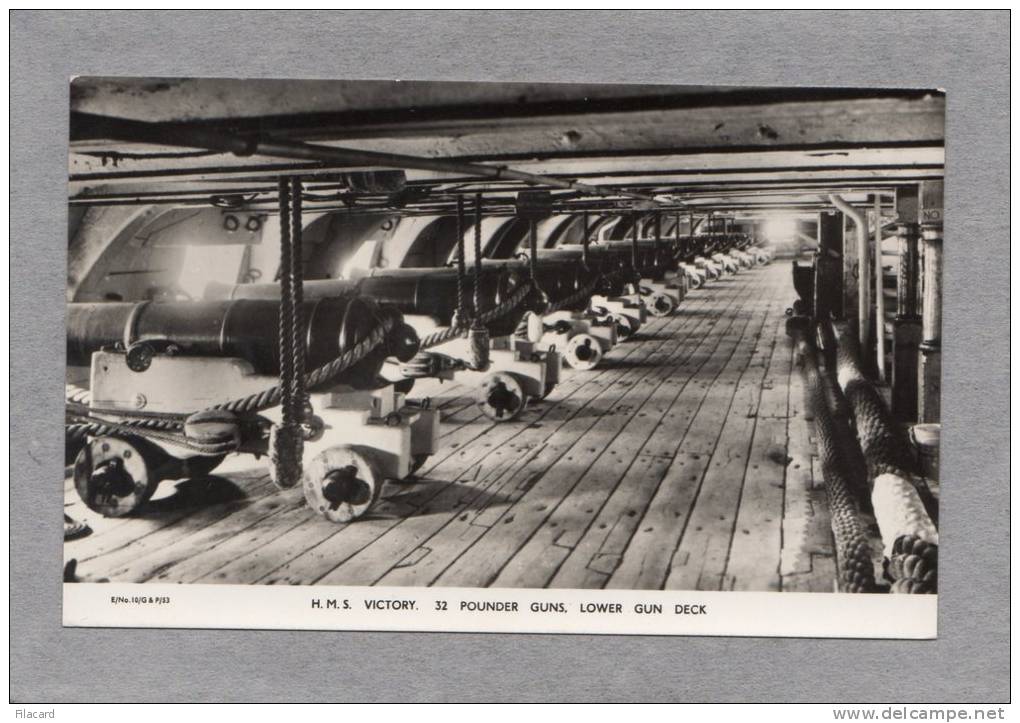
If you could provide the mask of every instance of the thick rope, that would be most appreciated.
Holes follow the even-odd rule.
[[[537,287],[537,221],[534,219],[529,219],[529,271],[531,275],[532,284]]]
[[[893,592],[932,593],[937,589],[937,554],[938,540],[936,503],[925,481],[916,471],[914,462],[908,451],[906,437],[899,429],[880,396],[861,371],[856,336],[845,322],[835,326],[838,380],[852,411],[860,444],[867,464],[872,503],[884,545],[888,574],[894,581]]]
[[[841,322],[833,325],[836,341],[836,366],[839,384],[843,391],[854,415],[857,432],[868,466],[869,476],[873,479],[882,474],[890,473],[913,479],[918,493],[927,505],[934,505],[934,499],[925,481],[917,472],[916,464],[909,450],[909,440],[896,423],[881,397],[862,372],[856,339],[848,324]]]
[[[456,228],[457,272],[456,285],[457,300],[456,309],[452,325],[458,327],[462,326],[468,315],[465,304],[465,293],[464,284],[466,275],[464,239],[465,230],[464,225],[464,204],[463,197],[458,194],[457,201]]]
[[[481,318],[482,308],[482,209],[483,200],[482,194],[478,193],[475,197],[475,218],[474,231],[473,308],[474,316],[468,334],[470,353],[470,365],[472,369],[480,371],[488,370],[489,364],[489,337],[488,330]]]
[[[378,326],[367,336],[333,360],[305,375],[304,382],[306,389],[315,389],[333,379],[358,363],[385,342],[394,325],[392,319],[387,318],[380,321]],[[256,412],[276,406],[280,403],[282,390],[279,384],[262,392],[215,405],[209,408],[243,413]]]
[[[369,335],[334,359],[303,376],[303,387],[309,390],[318,388],[340,375],[361,361],[385,342],[395,323],[389,317],[378,320],[378,325]],[[189,414],[149,414],[124,410],[93,409],[81,401],[82,397],[68,396],[65,407],[69,414],[114,414],[123,418],[116,423],[128,427],[159,429],[174,429],[182,427]],[[278,384],[260,392],[217,404],[202,411],[217,410],[229,411],[240,414],[256,413],[280,404],[282,397],[282,386]],[[506,312],[503,305],[482,316],[487,320],[498,317],[497,312]],[[520,298],[516,298],[516,305],[520,303]]]
[[[88,406],[91,400],[91,392],[84,388],[71,384],[65,384],[65,403],[76,403]]]
[[[513,311],[525,301],[532,288],[530,283],[524,283],[504,301],[479,315],[478,321],[483,324],[499,319]],[[419,350],[429,349],[457,338],[462,338],[468,331],[470,324],[466,326],[452,326],[446,327],[424,337],[420,341]]]
[[[303,381],[306,370],[306,341],[304,320],[303,271],[303,217],[302,198],[303,186],[300,178],[295,177],[290,180],[292,185],[291,196],[292,207],[291,214],[292,229],[291,234],[291,291],[293,298],[292,344],[294,357],[292,382],[294,393],[294,413],[299,424],[303,422],[307,400],[306,388]]]
[[[582,300],[590,297],[598,285],[600,279],[596,278],[589,284],[570,295],[562,299],[550,304],[546,314],[552,313],[571,306]]]
[[[224,454],[236,450],[236,445],[233,441],[218,443],[204,443],[188,438],[181,433],[150,430],[140,430],[133,426],[86,416],[75,416],[71,417],[71,422],[65,425],[65,443],[69,448],[71,445],[84,446],[87,436],[131,435],[182,447],[206,456]]]
[[[185,421],[189,415],[168,415],[164,420],[157,417],[150,419],[120,419],[116,422],[98,418],[83,412],[77,412],[69,407],[67,415],[70,421],[64,425],[68,444],[81,442],[84,436],[117,433],[131,434],[178,445],[206,455],[224,453],[235,448],[232,444],[203,444],[185,437],[181,432]],[[314,389],[330,381],[362,360],[384,342],[393,325],[392,320],[386,319],[364,339],[330,362],[305,375],[304,382],[307,389]],[[262,392],[216,405],[208,409],[229,411],[239,414],[252,414],[279,405],[282,393],[281,385],[277,385]],[[111,414],[133,414],[110,410]],[[108,413],[100,410],[91,410],[100,413]]]
[[[477,193],[475,199],[474,247],[474,270],[473,309],[476,324],[482,308],[482,297],[481,286],[482,264],[482,193]]]
[[[830,522],[835,542],[839,587],[842,592],[870,592],[876,589],[870,542],[862,520],[855,492],[863,481],[853,476],[863,474],[863,469],[851,463],[852,449],[847,443],[847,435],[840,434],[838,417],[834,412],[821,375],[819,371],[814,347],[806,341],[803,329],[807,324],[806,317],[792,318],[787,327],[796,342],[798,353],[803,362],[803,371],[815,422],[817,445],[830,512]]]
[[[292,328],[294,298],[292,288],[292,260],[291,185],[288,178],[282,177],[278,180],[280,227],[280,269],[279,273],[280,295],[278,336],[280,355],[280,382],[283,411],[281,427],[294,427],[294,421],[291,417],[294,391],[292,381],[294,374],[294,338]]]
[[[270,430],[269,446],[274,482],[280,487],[289,488],[299,484],[302,474],[303,436],[300,424],[303,418],[304,398],[302,379],[304,373],[303,334],[299,305],[302,299],[301,256],[301,186],[299,180],[281,177],[279,181],[279,205],[281,233],[280,258],[280,290],[279,333],[281,405],[281,422]]]

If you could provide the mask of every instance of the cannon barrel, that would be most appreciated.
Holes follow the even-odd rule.
[[[393,307],[403,314],[428,316],[439,326],[450,326],[457,307],[457,273],[453,268],[372,269],[353,279],[305,280],[303,290],[306,301],[356,295]],[[494,268],[483,271],[481,287],[483,311],[490,309],[507,299],[519,286],[519,278],[505,270]],[[274,283],[232,285],[212,283],[205,288],[206,299],[278,299],[280,294],[279,285]],[[474,296],[474,274],[469,273],[463,283],[465,300],[469,310]],[[495,320],[488,325],[491,333],[505,331],[503,327],[517,324],[511,320]]]
[[[588,261],[589,267],[605,275],[623,272],[631,273],[631,260],[629,252],[625,254],[621,250],[604,246],[590,246],[588,254]],[[579,245],[564,245],[549,249],[538,249],[538,260],[552,260],[571,261],[578,264],[583,257],[583,247]]]
[[[637,242],[637,254],[639,270],[643,277],[659,280],[668,271],[675,271],[678,267],[678,263],[668,241],[664,239],[657,246],[653,240],[644,239]],[[613,241],[606,244],[608,248],[619,250],[627,254],[631,253],[632,241]]]
[[[175,346],[174,354],[193,356],[234,357],[247,360],[259,374],[276,375],[280,369],[279,344],[279,299],[237,299],[233,300],[156,303],[151,302],[73,303],[68,305],[66,349],[68,365],[89,365],[94,352],[115,346],[130,347],[139,343],[148,343],[156,347]],[[381,306],[368,299],[348,296],[305,301],[302,306],[307,370],[312,370],[329,362],[367,337],[387,318],[395,322],[388,341],[344,374],[339,380],[359,388],[371,388],[386,356],[391,354],[410,358],[417,349],[417,340],[396,309]]]
[[[535,265],[535,279],[538,285],[548,296],[552,303],[557,303],[592,284],[600,276],[597,271],[585,268],[572,259],[539,257]],[[483,266],[493,268],[503,266],[512,274],[521,278],[527,278],[531,275],[530,262],[521,259],[493,260],[483,260]],[[574,304],[575,309],[583,309],[587,303],[587,298]]]
[[[672,254],[665,242],[657,248],[651,241],[639,241],[635,254],[632,241],[610,241],[589,247],[589,263],[603,263],[602,269],[605,274],[616,270],[627,272],[632,268],[636,257],[637,270],[643,277],[658,278],[673,265]],[[570,244],[540,251],[539,256],[558,254],[564,255],[569,254],[578,259],[583,253],[583,246]]]
[[[603,275],[607,283],[607,287],[603,292],[610,296],[618,296],[626,293],[625,286],[635,280],[630,250],[601,245],[589,247],[589,266]],[[571,260],[579,264],[583,254],[583,247],[579,245],[564,245],[551,249],[539,249],[539,260],[550,259]]]

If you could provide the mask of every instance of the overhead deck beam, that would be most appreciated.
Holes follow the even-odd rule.
[[[267,136],[249,137],[197,127],[187,130],[167,124],[85,114],[71,111],[71,140],[110,139],[117,141],[150,143],[187,148],[197,148],[243,156],[259,156],[307,161],[360,165],[378,168],[427,170],[443,174],[467,175],[498,180],[511,180],[538,186],[571,190],[590,196],[608,196],[621,195],[634,200],[655,204],[660,201],[652,196],[620,190],[613,191],[594,185],[511,169],[504,166],[490,166],[453,160],[353,149],[272,138]]]
[[[658,179],[724,180],[779,172],[792,175],[829,172],[833,175],[875,176],[908,169],[927,175],[943,172],[944,150],[939,144],[925,147],[865,148],[836,151],[800,151],[712,152],[679,154],[614,156],[605,154],[567,160],[521,160],[513,165],[519,170],[607,184],[654,182]],[[372,170],[376,166],[345,163],[282,163],[277,159],[258,159],[191,151],[186,155],[167,155],[168,148],[140,146],[129,152],[126,145],[107,143],[86,148],[73,142],[69,171],[72,186],[144,179],[206,180],[235,177],[274,177],[280,173],[300,171],[303,176],[330,175],[353,170]],[[488,182],[471,174],[457,178],[427,170],[407,171],[407,182],[429,184],[479,182]]]
[[[269,133],[276,137],[338,144],[354,149],[478,161],[549,159],[636,152],[656,155],[714,149],[850,148],[941,143],[944,135],[944,96],[938,92],[837,89],[715,89],[664,86],[642,89],[611,87],[595,92],[584,86],[525,86],[518,92],[458,84],[405,83],[398,87],[376,81],[374,88],[339,82],[305,90],[266,84],[264,93],[231,93],[229,87],[173,81],[129,85],[80,79],[72,96],[72,111],[160,122],[186,121],[188,126],[244,134]]]

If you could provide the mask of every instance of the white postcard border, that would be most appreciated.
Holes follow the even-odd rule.
[[[934,639],[937,635],[937,595],[856,595],[840,593],[671,591],[303,586],[187,585],[148,583],[65,583],[63,594],[63,625],[70,627],[191,628],[446,632],[800,637],[837,638]]]

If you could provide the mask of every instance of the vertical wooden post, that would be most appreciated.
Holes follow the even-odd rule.
[[[845,319],[844,310],[843,276],[844,222],[843,214],[838,212],[828,213],[819,213],[818,238],[818,250],[816,259],[814,301],[814,314],[817,319],[827,319],[831,316]]]
[[[922,308],[922,340],[919,346],[920,356],[919,383],[919,422],[940,422],[941,361],[942,271],[943,237],[943,181],[925,182],[921,183],[920,198],[920,226],[923,249]]]
[[[892,412],[900,421],[913,422],[918,419],[918,374],[919,364],[918,347],[921,340],[921,320],[918,311],[918,287],[919,261],[918,246],[920,234],[918,219],[918,194],[916,186],[897,188],[896,203],[899,222],[897,226],[898,252],[897,295],[896,314],[893,327]]]

